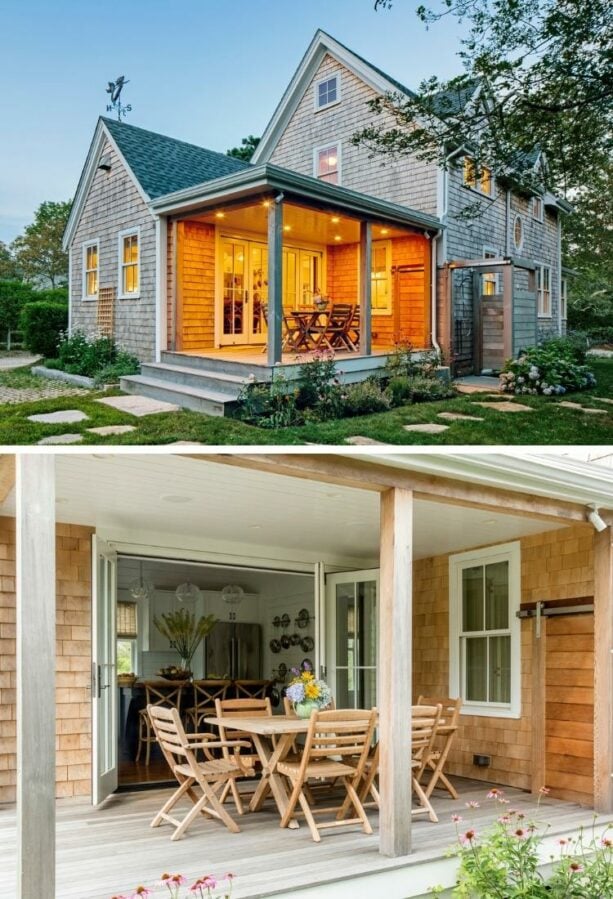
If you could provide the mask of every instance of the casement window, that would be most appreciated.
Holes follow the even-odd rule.
[[[542,197],[533,197],[531,201],[531,207],[532,217],[536,220],[542,223],[543,221],[544,210],[544,206]]]
[[[315,82],[315,94],[314,96],[315,110],[318,111],[334,105],[340,101],[340,75],[337,74]]]
[[[537,266],[537,304],[538,316],[550,318],[552,313],[551,304],[551,268],[546,265]]]
[[[514,542],[450,556],[450,695],[463,698],[463,713],[496,717],[519,717],[521,710],[521,639],[520,622],[516,615],[520,607],[520,543]]]
[[[119,233],[119,294],[121,298],[138,298],[140,291],[140,234],[138,229],[133,229]]]
[[[379,241],[373,241],[372,246],[371,273],[371,308],[373,313],[380,314],[391,314],[392,310],[391,295],[391,269],[392,243],[389,239]]]
[[[89,300],[96,299],[98,295],[99,269],[99,242],[96,240],[84,244],[82,261],[83,269],[83,282],[82,293],[83,299]]]
[[[464,186],[477,191],[487,196],[491,196],[493,191],[493,176],[490,168],[483,166],[478,170],[475,161],[471,157],[465,156],[463,166],[463,180]]]
[[[316,148],[314,152],[314,175],[320,180],[335,184],[340,184],[341,147],[339,143],[334,144],[330,144],[326,147]]]
[[[482,276],[482,296],[493,296],[500,293],[500,277],[498,273],[490,272],[484,272]],[[495,248],[483,246],[483,259],[493,259],[500,258],[500,254]]]
[[[128,601],[118,601],[116,611],[117,645],[117,673],[136,673],[137,657],[138,618],[136,602]]]
[[[561,311],[561,318],[566,321],[567,317],[568,295],[568,278],[561,278],[561,293],[560,297]]]
[[[516,215],[513,224],[513,243],[516,251],[520,251],[523,247],[524,235],[524,231],[523,220],[520,215]]]

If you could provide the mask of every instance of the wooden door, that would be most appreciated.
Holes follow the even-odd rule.
[[[426,316],[424,292],[424,267],[420,265],[397,266],[394,270],[393,305],[393,343],[407,341],[417,349],[428,345],[428,336],[426,332]],[[381,332],[384,325],[383,319],[377,326],[379,337],[383,336]]]
[[[592,805],[594,754],[593,750],[594,662],[594,613],[549,616],[546,623],[545,686],[545,783],[555,797]]]

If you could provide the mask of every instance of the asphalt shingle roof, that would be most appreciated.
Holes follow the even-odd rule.
[[[235,158],[125,123],[104,117],[103,121],[117,144],[127,163],[144,191],[151,199],[249,168],[248,164]]]

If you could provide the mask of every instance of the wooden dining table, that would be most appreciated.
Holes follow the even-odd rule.
[[[281,818],[288,807],[289,798],[284,779],[277,770],[277,766],[289,753],[296,736],[308,732],[309,720],[291,716],[282,715],[245,717],[228,715],[221,718],[217,717],[205,718],[206,723],[217,727],[222,726],[228,731],[241,731],[248,734],[252,739],[262,767],[262,775],[250,802],[249,809],[253,812],[259,811],[269,791],[271,792]],[[298,828],[298,822],[293,819],[289,822],[289,828]]]
[[[291,315],[299,329],[299,333],[293,343],[294,348],[298,350],[302,349],[307,350],[317,349],[322,340],[322,332],[317,330],[318,340],[313,335],[313,330],[316,326],[323,327],[323,319],[327,325],[329,313],[329,309],[299,309],[291,311]]]

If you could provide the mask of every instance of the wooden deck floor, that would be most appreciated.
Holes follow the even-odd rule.
[[[444,858],[447,849],[455,843],[455,828],[450,819],[452,812],[460,813],[480,830],[500,813],[500,806],[485,799],[487,786],[469,781],[457,781],[461,799],[438,798],[435,802],[439,825],[418,817],[413,824],[414,853],[405,859],[387,859],[378,854],[377,815],[369,812],[376,833],[369,837],[354,829],[324,832],[320,845],[314,844],[305,825],[296,830],[280,830],[278,816],[271,807],[258,814],[247,814],[240,819],[241,833],[232,835],[214,821],[203,820],[194,824],[182,841],[170,843],[170,827],[150,828],[148,823],[168,792],[160,790],[114,795],[101,809],[93,809],[86,800],[65,800],[58,802],[57,847],[58,882],[55,899],[109,899],[116,893],[130,893],[140,882],[152,886],[164,871],[180,872],[193,879],[207,873],[222,875],[229,871],[236,875],[232,899],[250,899],[278,894],[311,896],[311,889],[303,894],[299,888],[327,883],[332,897],[368,895],[350,884],[349,878],[375,872],[391,872],[411,883],[422,866]],[[592,824],[593,812],[576,804],[546,799],[538,810],[534,798],[510,787],[504,791],[514,807],[528,813],[529,817],[551,824],[551,835],[569,833],[581,824]],[[16,838],[14,809],[0,809],[0,868],[3,872],[3,895],[15,895]],[[480,809],[469,813],[463,805],[473,798],[481,803]],[[408,894],[386,889],[387,899]],[[376,887],[368,896],[380,895]]]

